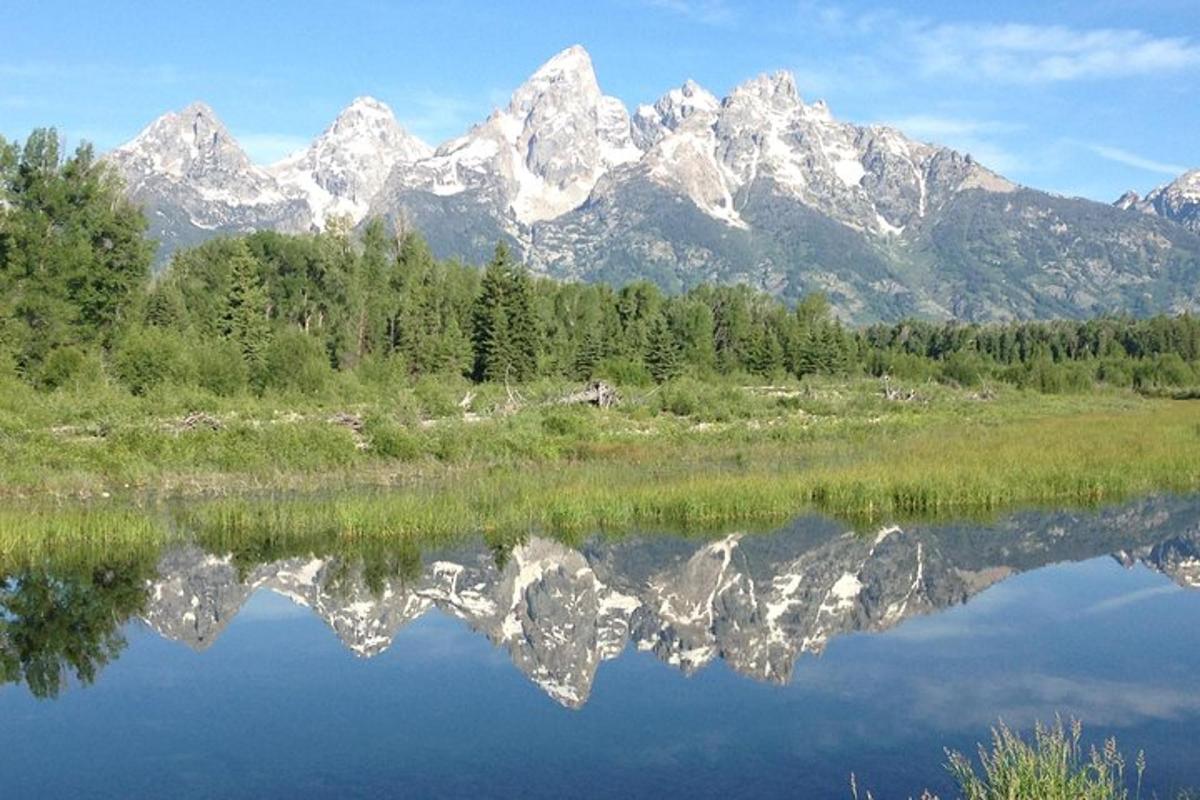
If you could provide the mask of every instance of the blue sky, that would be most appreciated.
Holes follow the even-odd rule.
[[[740,82],[766,70],[791,69],[806,100],[825,98],[836,116],[859,123],[889,122],[922,139],[953,145],[1019,182],[1062,193],[1109,201],[1126,188],[1149,189],[1200,160],[1200,0],[1135,0],[876,3],[809,0],[746,2],[735,0],[599,0],[545,3],[504,0],[389,3],[382,0],[170,3],[108,1],[68,3],[3,0],[5,46],[0,52],[0,135],[20,139],[38,125],[56,125],[73,143],[86,138],[105,150],[131,137],[160,113],[200,98],[211,104],[256,160],[271,161],[316,136],[353,97],[368,93],[390,104],[408,128],[435,145],[482,119],[552,53],[577,42],[591,52],[602,88],[632,106],[652,100],[690,76],[721,97]]]

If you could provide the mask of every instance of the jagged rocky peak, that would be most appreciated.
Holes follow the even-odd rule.
[[[582,46],[574,45],[554,55],[534,72],[512,95],[509,110],[515,114],[527,114],[550,95],[564,95],[577,97],[589,103],[596,103],[602,96],[590,56]]]
[[[1119,209],[1137,211],[1151,215],[1155,215],[1177,223],[1195,232],[1200,234],[1200,168],[1185,172],[1173,181],[1159,186],[1143,197],[1133,190],[1127,191],[1112,204]]]
[[[600,177],[615,166],[640,159],[628,113],[619,99],[602,95],[589,54],[581,47],[575,45],[553,56],[514,92],[508,105],[458,139],[443,144],[436,153],[405,172],[394,171],[377,205],[380,213],[389,214],[406,192],[417,191],[443,197],[469,192],[477,193],[515,236],[519,227],[554,218],[582,205]]]
[[[732,92],[731,99],[749,96],[783,109],[789,109],[803,104],[794,76],[788,70],[779,70],[773,73],[763,73],[737,86]]]
[[[1186,227],[1196,233],[1200,233],[1200,169],[1194,169],[1184,173],[1169,183],[1155,189],[1134,206],[1121,206],[1157,215]]]
[[[213,110],[205,104],[196,101],[181,111],[164,114],[129,142],[105,156],[125,180],[131,199],[145,207],[151,224],[151,236],[171,246],[193,242],[218,232],[238,232],[267,229],[295,232],[308,230],[313,220],[303,197],[285,190],[265,169],[255,166]]]
[[[514,93],[508,109],[509,120],[499,119],[518,155],[515,172],[516,192],[512,204],[517,218],[523,222],[552,218],[581,204],[601,174],[614,166],[637,159],[642,154],[633,142],[631,123],[627,112],[620,100],[602,95],[589,54],[581,46],[573,46],[554,56]]]
[[[133,139],[113,152],[112,159],[124,165],[165,174],[178,178],[199,178],[216,172],[231,173],[251,168],[250,161],[211,107],[197,100],[178,112],[167,112],[144,129]]]
[[[400,126],[389,106],[374,98],[363,96],[355,99],[309,147],[282,160],[269,169],[283,187],[307,199],[315,222],[321,226],[332,215],[348,215],[354,223],[360,221],[367,213],[371,199],[380,191],[389,173],[398,166],[411,164],[430,155],[433,149]]]
[[[1114,202],[1114,206],[1123,210],[1127,210],[1135,208],[1140,204],[1142,199],[1138,192],[1133,190],[1129,190],[1124,193]]]
[[[678,129],[685,121],[698,113],[706,118],[716,114],[721,106],[719,100],[713,95],[690,78],[682,86],[670,90],[652,105],[640,105],[636,111],[633,119],[635,143],[645,151],[669,133]]]

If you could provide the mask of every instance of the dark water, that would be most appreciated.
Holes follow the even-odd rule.
[[[1057,713],[1079,716],[1094,735],[1115,734],[1128,756],[1147,750],[1149,789],[1165,796],[1200,780],[1200,500],[1155,499],[1096,513],[1027,513],[989,525],[917,526],[852,533],[836,522],[807,517],[776,533],[699,539],[653,536],[597,539],[575,548],[535,538],[508,551],[476,546],[400,558],[378,553],[365,560],[297,555],[270,561],[181,547],[148,564],[107,564],[84,570],[48,569],[8,577],[0,601],[0,797],[847,797],[851,771],[880,798],[916,796],[927,787],[953,797],[943,775],[944,747],[972,749],[998,718],[1022,729]]]

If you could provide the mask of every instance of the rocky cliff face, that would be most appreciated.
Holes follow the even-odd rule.
[[[305,150],[294,154],[267,169],[285,191],[305,198],[315,225],[322,226],[333,216],[345,216],[355,225],[366,216],[371,201],[380,191],[387,177],[394,168],[410,165],[431,155],[433,149],[403,129],[388,106],[371,97],[359,97],[340,113],[332,125]]]
[[[1155,189],[1144,198],[1140,197],[1137,192],[1130,191],[1121,196],[1114,205],[1125,210],[1134,210],[1161,217],[1179,224],[1196,233],[1200,233],[1200,168],[1186,172],[1171,182]]]
[[[1196,172],[1142,200],[1126,197],[1122,206],[1155,212],[1128,215],[1119,208],[1022,189],[959,151],[910,139],[897,129],[839,122],[822,102],[806,103],[788,72],[759,76],[740,85],[722,100],[690,80],[630,116],[620,100],[603,94],[587,52],[576,46],[555,55],[485,121],[433,151],[401,129],[385,105],[367,98],[356,100],[310,148],[265,170],[250,164],[209,109],[200,105],[164,117],[110,157],[151,214],[152,232],[163,240],[165,251],[217,232],[257,229],[302,230],[322,225],[335,213],[357,222],[371,215],[424,232],[437,254],[482,262],[503,238],[537,271],[554,276],[617,283],[644,277],[675,291],[706,281],[744,282],[788,299],[822,289],[845,319],[863,321],[913,315],[978,319],[1089,315],[1107,311],[1185,310],[1200,306]]]
[[[1124,563],[1144,563],[1188,587],[1200,586],[1200,518],[1193,503],[1154,500],[1096,515],[1017,516],[989,529],[882,529],[869,534],[849,532],[827,520],[808,519],[774,535],[731,535],[704,544],[668,537],[595,541],[579,550],[537,537],[513,549],[501,567],[483,545],[430,556],[417,578],[388,580],[370,589],[361,565],[330,558],[293,559],[260,565],[240,578],[229,560],[189,548],[164,557],[158,579],[151,582],[145,619],[157,632],[197,649],[208,647],[254,590],[270,589],[314,610],[355,654],[369,658],[384,651],[404,625],[433,608],[459,618],[508,653],[517,667],[557,702],[572,709],[586,703],[598,666],[632,644],[689,674],[720,658],[737,672],[758,680],[787,682],[798,656],[821,653],[833,638],[849,631],[884,631],[909,618],[959,604],[1010,574],[1054,562],[1113,553]]]
[[[266,229],[300,232],[312,226],[312,214],[304,199],[287,191],[265,170],[253,165],[212,109],[202,103],[194,103],[181,111],[164,115],[107,157],[125,179],[130,196],[145,207],[153,234],[169,249],[191,244],[218,233]]]

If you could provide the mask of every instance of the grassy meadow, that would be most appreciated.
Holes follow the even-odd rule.
[[[429,543],[479,531],[501,540],[533,531],[563,536],[646,527],[696,531],[732,525],[768,526],[809,510],[863,521],[983,515],[1018,506],[1098,504],[1153,492],[1200,490],[1200,402],[1147,398],[1122,389],[1052,396],[1003,386],[970,390],[931,383],[902,387],[865,379],[812,380],[767,387],[676,380],[652,389],[626,389],[620,406],[605,410],[554,402],[572,387],[550,382],[519,387],[427,382],[397,393],[341,392],[320,398],[277,395],[233,400],[174,391],[137,397],[118,391],[37,393],[13,382],[0,396],[0,494],[0,558],[30,557],[47,548],[157,542],[180,533],[233,540]]]

